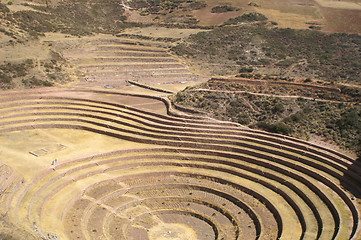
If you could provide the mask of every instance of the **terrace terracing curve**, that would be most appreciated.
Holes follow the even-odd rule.
[[[56,236],[63,239],[218,239],[358,239],[360,235],[360,201],[348,189],[355,193],[361,193],[361,166],[352,158],[342,153],[290,137],[249,129],[237,124],[200,117],[174,110],[166,99],[147,95],[123,93],[119,91],[75,88],[49,88],[45,89],[5,92],[0,96],[0,134],[2,161],[9,167],[0,168],[0,177],[11,175],[12,171],[24,177],[13,189],[13,193],[6,198],[9,204],[8,215],[12,223],[38,237],[48,238]],[[41,147],[38,135],[48,136],[50,146],[52,139],[66,148],[55,152],[48,151],[51,147]],[[37,156],[29,154],[28,149],[43,149],[46,154]],[[14,151],[24,152],[19,157]],[[106,142],[91,141],[98,138]]]
[[[121,88],[127,85],[127,81],[132,81],[164,88],[169,90],[173,90],[173,85],[189,83],[198,81],[199,76],[194,74],[189,71],[186,65],[175,56],[170,53],[169,49],[171,43],[160,42],[148,40],[135,39],[123,37],[113,37],[109,36],[107,37],[91,39],[80,46],[62,50],[63,56],[71,62],[81,74],[79,76],[79,81],[75,86],[84,87],[92,87]]]

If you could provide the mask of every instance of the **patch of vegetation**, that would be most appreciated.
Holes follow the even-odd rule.
[[[12,87],[12,77],[11,77],[8,75],[2,72],[0,72],[0,88],[3,89],[8,89]]]
[[[90,35],[94,33],[102,33],[113,34],[121,32],[124,28],[156,25],[180,28],[203,28],[208,29],[213,27],[197,26],[198,20],[192,16],[179,14],[167,15],[175,10],[179,12],[192,10],[201,8],[207,6],[203,1],[181,0],[173,0],[169,1],[157,0],[154,1],[142,0],[133,1],[129,3],[132,7],[139,10],[142,15],[153,14],[162,15],[166,15],[166,19],[161,23],[149,23],[127,22],[124,13],[123,0],[80,0],[74,1],[68,0],[64,0],[55,5],[40,6],[36,5],[30,6],[39,11],[19,11],[7,14],[4,18],[27,32],[32,36],[36,38],[43,35],[46,32],[60,32],[77,36]],[[0,11],[7,12],[8,8],[3,4],[0,4]]]
[[[164,14],[171,13],[178,10],[186,11],[190,11],[193,10],[200,9],[207,6],[205,2],[204,1],[188,0],[134,0],[130,2],[129,3],[129,4],[132,8],[137,9],[144,15],[151,14]]]
[[[191,15],[171,15],[167,17],[166,16],[165,21],[166,23],[170,23],[185,24],[194,25],[198,23],[199,21],[199,20],[195,18]]]
[[[47,60],[39,61],[35,62],[31,59],[27,59],[21,62],[6,62],[0,65],[0,89],[11,89],[15,87],[15,86],[20,87],[31,88],[39,86],[52,86],[56,83],[64,83],[70,80],[62,67],[63,64],[65,63],[61,56],[55,52],[51,52],[51,59]]]
[[[285,135],[289,135],[293,132],[293,128],[283,122],[270,123],[265,121],[261,121],[256,124],[256,126],[259,128],[270,132],[277,133]]]
[[[239,11],[240,9],[241,8],[237,8],[229,5],[219,5],[221,6],[216,6],[211,9],[211,12],[214,13],[223,13],[233,11]]]
[[[285,58],[287,59],[283,59],[275,63],[276,66],[286,67],[290,67],[293,64],[297,63],[297,59],[293,58]]]
[[[9,9],[5,4],[1,3],[0,3],[0,12],[3,13],[7,13],[11,11]]]
[[[147,25],[150,26],[156,26],[169,28],[184,29],[206,29],[204,30],[214,29],[214,26],[204,26],[191,24],[173,23],[154,23],[152,24]],[[198,20],[197,21],[198,23]]]
[[[320,30],[323,28],[320,26],[311,25],[310,27],[309,25],[309,29],[316,30]]]
[[[183,7],[184,12],[185,11],[187,11],[198,10],[206,7],[208,5],[204,2],[200,1],[186,1],[190,4]]]
[[[177,54],[189,58],[199,64],[205,64],[212,63],[232,65],[240,65],[241,68],[245,66],[254,68],[254,73],[256,74],[267,71],[269,69],[278,69],[278,72],[284,73],[285,77],[294,76],[288,74],[299,73],[299,76],[311,78],[317,78],[331,82],[346,82],[361,83],[361,50],[361,36],[356,34],[346,34],[342,33],[328,34],[317,31],[288,29],[269,28],[259,24],[245,26],[228,26],[216,28],[211,31],[198,33],[191,36],[184,42],[171,49]],[[237,68],[231,69],[223,68],[221,72],[214,72],[210,73],[224,75],[236,73]]]
[[[119,31],[124,28],[123,23],[126,18],[123,14],[124,10],[122,6],[122,1],[118,0],[79,0],[75,1],[65,0],[54,6],[31,6],[40,11],[19,11],[7,16],[8,19],[18,24],[23,29],[31,33],[35,36],[46,32],[59,31],[70,34],[77,35],[88,35],[95,32],[100,33],[114,33]]]
[[[33,62],[30,58],[20,63],[15,63],[7,62],[1,65],[0,66],[0,88],[3,89],[9,89],[13,87],[13,78],[23,77],[27,75],[30,69],[34,67]]]
[[[225,22],[224,25],[234,25],[243,22],[250,22],[261,21],[265,21],[269,19],[264,15],[260,13],[255,12],[251,12],[249,13],[244,13],[243,15],[233,18],[230,19]]]
[[[243,84],[207,81],[209,82],[194,87],[190,87],[176,94],[173,100],[176,104],[193,108],[209,114],[209,116],[222,120],[237,122],[250,127],[300,138],[306,140],[314,134],[335,142],[345,149],[350,149],[358,152],[361,156],[361,106],[357,103],[347,103],[327,101],[316,101],[303,98],[281,98],[271,95],[259,95],[256,89],[261,90],[261,86],[247,86]],[[263,86],[263,92],[269,93],[277,91],[277,87],[272,87],[266,90],[269,87]],[[289,89],[278,89],[278,91],[286,91]],[[303,91],[298,88],[293,91]]]
[[[246,66],[239,69],[240,74],[241,73],[250,73],[254,71],[255,70],[251,67],[248,67]]]
[[[353,99],[358,101],[361,102],[361,87],[342,86],[341,88],[341,92],[352,97]]]
[[[250,6],[257,7],[261,7],[258,3],[254,2],[249,2],[248,5]]]
[[[20,27],[30,33],[31,35],[36,36],[41,35],[45,32],[50,32],[55,31],[58,29],[56,24],[53,23],[53,18],[51,15],[39,12],[29,11],[19,11],[14,13],[13,12],[12,18],[13,17]]]
[[[33,77],[24,79],[23,78],[22,82],[26,88],[32,88],[41,86],[50,87],[54,85],[53,83],[47,80],[43,80],[35,77],[34,75]]]
[[[125,37],[134,39],[149,40],[155,41],[170,42],[175,42],[180,40],[180,38],[162,37],[153,37],[140,35],[134,34],[118,34],[115,36],[120,37]]]

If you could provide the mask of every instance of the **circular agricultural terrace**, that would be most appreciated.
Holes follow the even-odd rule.
[[[47,239],[147,239],[151,240],[174,239],[180,240],[198,239],[202,240],[241,239],[360,239],[360,203],[359,199],[361,188],[360,164],[353,159],[341,153],[292,138],[249,129],[235,124],[197,117],[174,111],[165,99],[150,96],[126,94],[112,90],[50,89],[4,92],[0,98],[0,141],[4,143],[1,148],[4,163],[0,169],[0,177],[9,180],[0,182],[2,189],[11,189],[11,193],[2,195],[2,207],[13,224],[35,236]],[[39,138],[50,135],[55,132],[57,144],[45,147],[36,144]],[[24,153],[17,159],[14,150]],[[33,149],[29,152],[27,147],[31,145]],[[83,140],[87,133],[88,141]]]

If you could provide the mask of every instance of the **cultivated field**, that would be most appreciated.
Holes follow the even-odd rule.
[[[91,87],[122,88],[130,84],[126,81],[131,81],[172,91],[183,89],[186,85],[193,85],[200,81],[199,76],[190,72],[185,64],[179,59],[169,53],[169,47],[173,46],[172,43],[150,40],[144,40],[121,37],[101,36],[88,39],[80,44],[75,44],[79,40],[68,41],[59,47],[62,52],[64,57],[71,61],[78,71],[79,81],[75,86],[80,87]],[[65,45],[70,47],[65,49]]]
[[[61,89],[44,89],[13,92],[4,92],[1,96],[0,138],[2,158],[1,177],[8,180],[2,182],[2,211],[6,213],[12,223],[36,237],[70,239],[240,239],[248,238],[261,239],[346,239],[359,237],[360,201],[353,196],[360,194],[360,164],[343,154],[302,141],[287,137],[244,128],[236,124],[205,119],[174,111],[165,99],[143,95],[127,94],[112,90],[94,90],[77,88]]]

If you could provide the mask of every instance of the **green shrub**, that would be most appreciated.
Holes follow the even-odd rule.
[[[250,116],[246,113],[239,113],[236,118],[236,121],[240,124],[244,125],[248,125],[251,121],[251,120]]]
[[[5,4],[1,3],[0,4],[0,12],[5,13],[10,12],[10,10]]]
[[[221,6],[216,6],[211,9],[211,12],[214,13],[221,13],[233,11],[238,11],[241,9],[228,5],[219,5]]]
[[[22,80],[22,82],[26,87],[31,88],[35,87],[40,86],[50,87],[53,86],[53,83],[47,80],[42,80],[37,78],[33,76],[33,77],[25,79]]]
[[[25,62],[19,63],[15,63],[7,62],[1,65],[0,66],[0,70],[10,76],[10,75],[15,78],[15,77],[19,77],[26,76],[29,70],[29,69],[33,67],[33,64],[31,63],[27,60],[23,61]]]
[[[360,111],[356,108],[352,108],[347,111],[348,112],[343,113],[341,117],[336,123],[338,127],[342,130],[346,129],[352,129],[356,131],[357,130],[361,131],[361,111]]]
[[[262,65],[270,65],[271,64],[271,60],[266,58],[262,58],[258,60],[259,64]]]
[[[6,74],[0,72],[0,82],[4,84],[7,84],[11,83],[12,79],[11,77]]]
[[[242,22],[249,22],[262,21],[266,21],[268,18],[264,15],[260,13],[255,12],[251,12],[249,13],[245,13],[242,15],[235,18],[232,18],[225,22],[224,25],[229,25],[236,24]]]
[[[296,62],[295,59],[290,59],[291,58],[287,59],[284,59],[280,61],[275,64],[277,66],[288,67],[295,63]]]
[[[247,73],[241,73],[235,76],[237,77],[248,78],[252,78],[253,76],[253,74]]]
[[[249,2],[248,5],[251,6],[256,7],[260,7],[260,5],[258,3],[254,2]]]
[[[189,6],[184,7],[184,10],[187,11],[198,10],[203,8],[207,6],[208,5],[204,2],[200,2],[196,1],[198,2],[193,2],[188,5]]]
[[[254,71],[255,70],[251,67],[242,67],[239,71],[239,73],[250,73]]]
[[[256,124],[257,127],[270,132],[282,134],[287,135],[291,134],[293,131],[292,127],[282,122],[272,123],[270,123],[265,121],[261,121]]]
[[[273,113],[275,114],[284,112],[285,110],[284,104],[281,102],[279,102],[275,104],[272,109],[272,113]]]
[[[293,114],[292,114],[284,119],[285,122],[299,122],[303,120],[304,120],[305,116],[305,113],[303,111],[299,111],[297,112]]]
[[[171,9],[177,7],[177,3],[170,1],[165,1],[161,3],[161,6],[166,9]]]
[[[361,86],[360,88],[358,87],[354,87],[344,86],[341,88],[341,92],[345,94],[349,95],[356,98],[360,98],[361,96]]]

